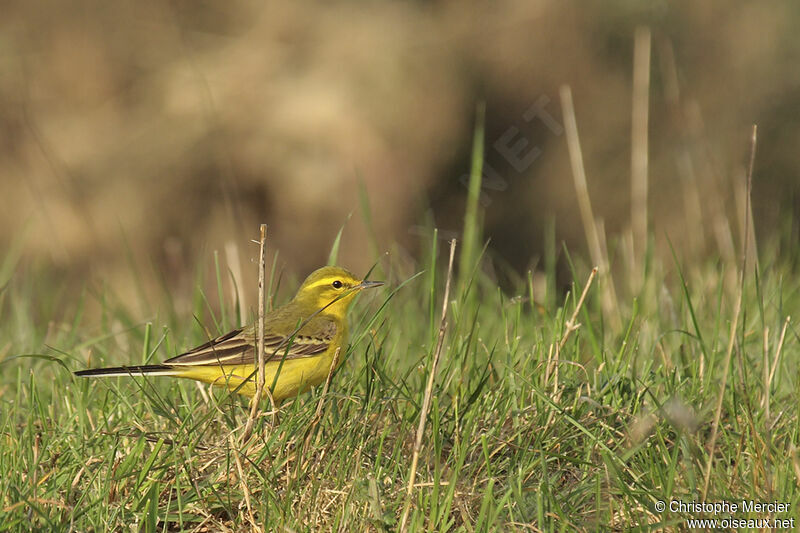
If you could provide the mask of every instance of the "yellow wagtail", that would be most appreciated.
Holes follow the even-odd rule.
[[[360,280],[346,270],[336,267],[324,267],[311,273],[289,303],[266,314],[264,322],[265,379],[266,388],[274,385],[271,396],[278,403],[324,381],[327,377],[336,352],[346,344],[348,332],[346,313],[356,294],[364,289],[382,286],[383,282]],[[257,341],[255,324],[230,332],[182,354],[155,365],[132,366],[92,369],[75,372],[79,377],[101,377],[159,375],[192,379],[228,388],[251,397],[256,393]]]

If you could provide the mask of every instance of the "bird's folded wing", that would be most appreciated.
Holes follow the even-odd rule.
[[[252,328],[242,328],[223,335],[185,353],[164,361],[165,365],[185,366],[208,365],[229,365],[252,364],[256,361],[256,342],[252,333]],[[307,357],[326,352],[336,333],[336,324],[327,320],[323,327],[314,328],[313,332],[307,332],[305,328],[293,337],[265,333],[264,341],[265,361],[276,361]]]

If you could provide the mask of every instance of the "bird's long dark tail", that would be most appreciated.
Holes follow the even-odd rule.
[[[173,366],[163,365],[142,365],[140,366],[126,366],[91,369],[74,372],[75,376],[82,377],[107,377],[130,376],[157,375],[177,375],[180,371]]]

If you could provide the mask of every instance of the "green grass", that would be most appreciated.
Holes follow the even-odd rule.
[[[683,529],[683,521],[701,514],[654,511],[656,501],[777,501],[791,504],[790,511],[772,517],[798,518],[800,472],[797,331],[789,316],[800,316],[800,291],[795,256],[768,242],[759,267],[746,276],[726,387],[721,383],[740,286],[736,266],[710,260],[685,262],[678,251],[670,261],[650,254],[639,293],[621,293],[616,330],[603,308],[598,279],[589,288],[583,306],[577,306],[592,267],[578,256],[563,254],[575,277],[568,290],[555,294],[556,249],[550,228],[544,281],[527,276],[505,291],[478,265],[480,224],[475,210],[469,210],[464,231],[472,240],[451,292],[448,327],[437,373],[411,503],[409,531],[566,531]],[[217,300],[197,290],[194,312],[209,331],[205,333],[191,315],[179,316],[168,296],[147,322],[109,287],[84,291],[76,298],[59,285],[53,272],[19,264],[19,254],[9,253],[0,267],[0,530],[67,531],[237,531],[250,529],[251,517],[269,530],[281,524],[287,531],[352,530],[392,531],[400,524],[425,386],[438,333],[448,251],[432,228],[424,257],[418,265],[383,263],[389,282],[382,293],[363,295],[351,317],[352,342],[326,396],[318,389],[286,404],[277,417],[261,416],[252,440],[240,447],[237,438],[247,416],[247,402],[216,389],[208,402],[193,382],[164,379],[75,380],[70,372],[91,365],[156,362],[207,340],[207,335],[229,328],[238,307],[232,295],[222,295],[226,268],[217,255],[204,258],[216,271]],[[722,407],[707,489],[705,483],[713,422],[721,393]],[[737,513],[736,518],[766,518],[766,513]],[[481,183],[469,187],[473,202]],[[198,285],[215,287],[198,275]],[[330,257],[337,256],[338,235]]]
[[[207,404],[193,383],[163,379],[76,381],[67,370],[82,368],[90,355],[93,364],[156,361],[205,340],[187,315],[182,324],[136,323],[134,313],[105,290],[69,301],[41,280],[47,273],[17,269],[0,296],[1,371],[0,386],[0,530],[136,530],[151,531],[248,529],[250,519],[242,498],[245,484],[249,491],[255,521],[292,530],[393,530],[402,511],[414,438],[439,318],[446,248],[433,241],[421,275],[400,286],[416,273],[390,264],[391,282],[382,295],[362,298],[353,317],[353,342],[316,419],[321,390],[306,394],[283,408],[274,426],[270,415],[259,419],[255,438],[242,448],[230,446],[247,415],[246,403],[218,391]],[[556,358],[554,354],[591,269],[573,258],[576,281],[555,307],[532,305],[529,280],[506,292],[478,269],[466,293],[451,292],[451,318],[436,380],[412,502],[410,530],[580,530],[676,527],[691,513],[654,512],[656,500],[702,501],[709,441],[738,285],[726,281],[716,261],[678,272],[679,264],[652,262],[642,293],[619,310],[624,327],[612,332],[604,319],[596,285],[590,288],[575,329]],[[779,356],[776,351],[786,317],[799,315],[797,271],[773,253],[773,261],[745,280],[742,315],[736,337],[706,501],[778,501],[793,504],[786,518],[798,515],[798,343],[791,321]],[[87,323],[81,310],[92,305],[102,307],[101,319]],[[769,387],[764,374],[778,360]],[[246,478],[238,477],[237,454]]]

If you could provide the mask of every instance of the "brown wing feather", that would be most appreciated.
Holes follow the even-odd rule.
[[[242,328],[230,332],[182,354],[165,361],[164,365],[184,366],[253,364],[256,359],[255,341],[249,332]],[[297,335],[292,339],[278,335],[265,335],[265,355],[267,361],[307,357],[325,352],[336,333],[336,325],[332,321],[313,336]]]

